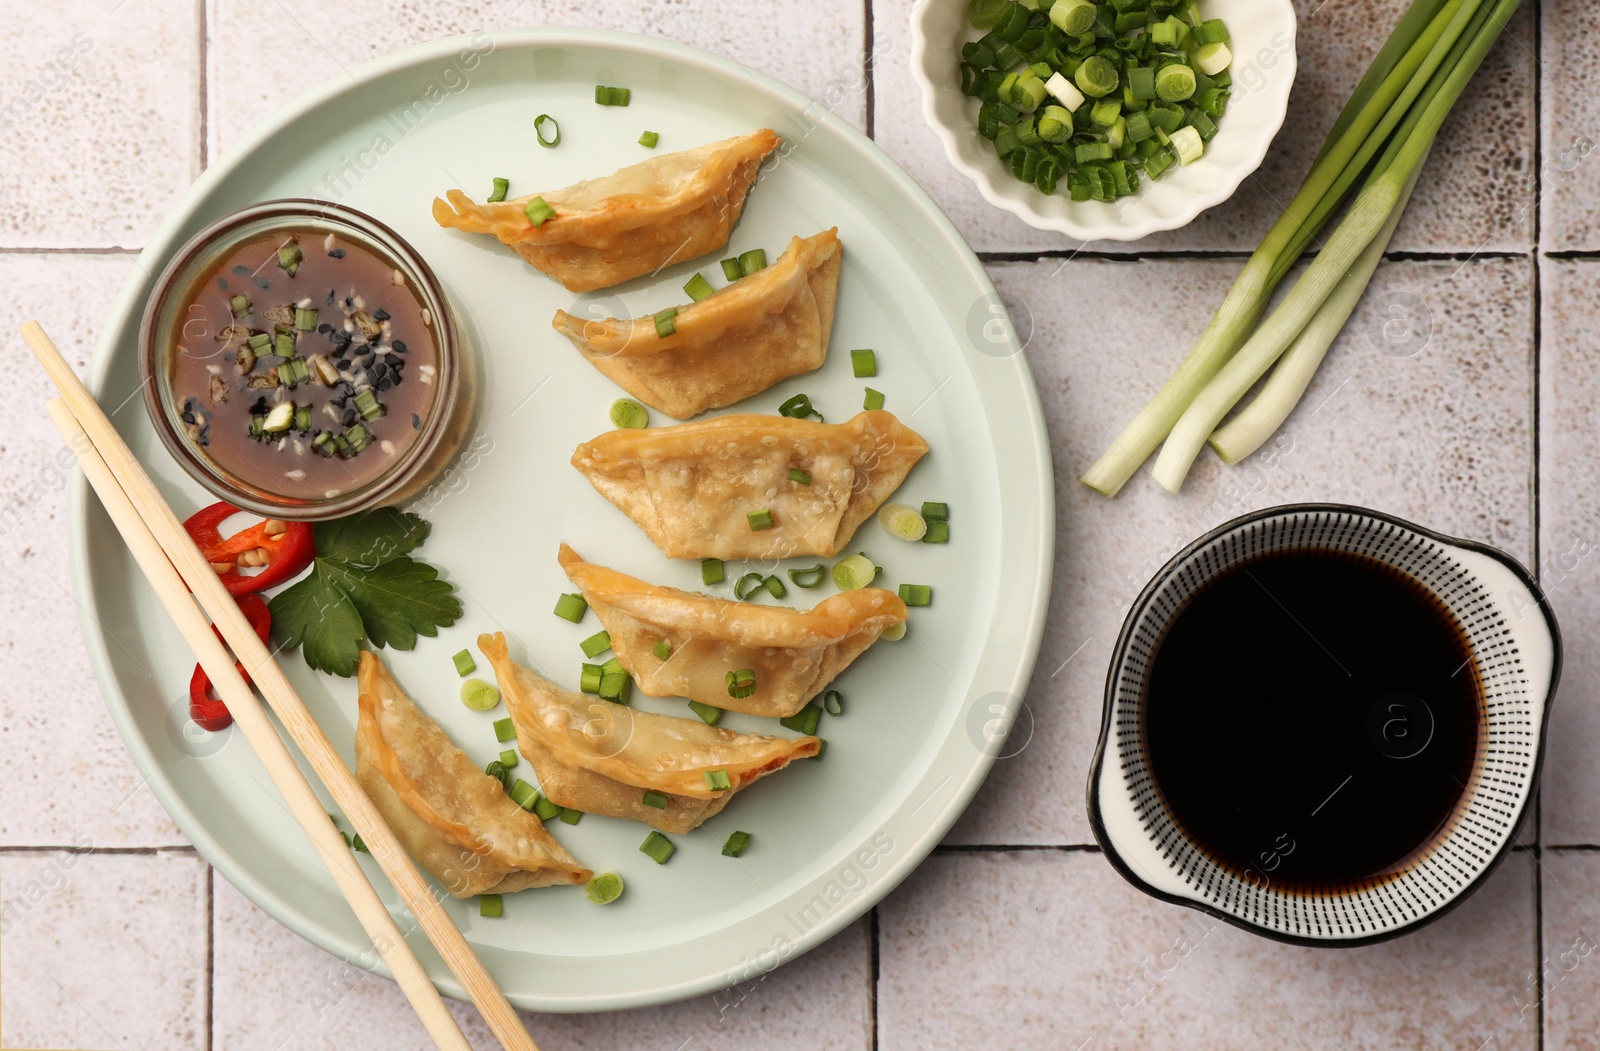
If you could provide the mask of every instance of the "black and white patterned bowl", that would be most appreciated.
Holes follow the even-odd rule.
[[[1477,888],[1508,851],[1537,783],[1547,711],[1559,676],[1561,649],[1557,624],[1541,591],[1524,568],[1501,551],[1445,536],[1372,511],[1346,505],[1303,504],[1266,509],[1229,522],[1188,546],[1163,567],[1134,602],[1113,653],[1106,689],[1102,727],[1087,791],[1091,825],[1109,860],[1132,884],[1162,900],[1193,907],[1243,928],[1284,941],[1316,945],[1356,945],[1392,937],[1435,919]],[[1157,792],[1146,764],[1141,713],[1144,682],[1158,641],[1188,597],[1224,569],[1256,555],[1291,549],[1322,549],[1365,555],[1411,575],[1450,609],[1469,638],[1483,687],[1485,736],[1468,789],[1452,825],[1424,856],[1403,872],[1358,888],[1321,892],[1281,889],[1220,866],[1188,839]]]

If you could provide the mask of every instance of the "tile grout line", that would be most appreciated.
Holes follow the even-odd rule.
[[[983,263],[1016,262],[1034,262],[1049,259],[1075,260],[1080,259],[1102,260],[1114,262],[1216,260],[1243,261],[1251,257],[1251,251],[1230,249],[1152,249],[1144,251],[1125,251],[1074,249],[1048,249],[1050,250],[979,251],[975,253]],[[1462,251],[1428,250],[1398,250],[1384,253],[1385,262],[1453,262],[1466,263],[1479,261],[1526,260],[1531,253],[1525,250]],[[1308,251],[1304,256],[1309,259],[1315,257],[1316,252]],[[1600,253],[1587,253],[1589,258],[1600,258]]]
[[[868,1041],[869,1051],[878,1051],[880,1045],[878,1000],[879,996],[880,950],[879,909],[875,905],[868,913],[869,938]]]
[[[1541,445],[1542,315],[1542,246],[1543,228],[1542,167],[1544,122],[1541,109],[1543,76],[1542,49],[1542,4],[1535,0],[1532,17],[1534,67],[1533,74],[1533,183],[1535,205],[1532,220],[1532,364],[1531,401],[1532,455],[1531,472],[1532,533],[1530,546],[1535,581],[1540,581],[1542,516],[1541,511],[1542,494],[1540,462]],[[1547,986],[1544,963],[1543,891],[1545,872],[1542,862],[1542,798],[1536,796],[1533,856],[1535,863],[1533,890],[1535,966],[1538,974],[1535,1048],[1543,1051],[1545,1040]]]
[[[199,116],[198,139],[199,174],[204,172],[209,165],[209,151],[208,142],[209,130],[208,37],[209,31],[207,11],[208,0],[194,0],[197,20],[198,80],[198,112]]]
[[[865,134],[870,139],[875,139],[875,82],[874,78],[875,56],[875,28],[873,12],[873,0],[863,0],[864,7],[863,66],[865,89],[864,103],[865,107]]]
[[[212,1050],[217,1046],[214,1020],[215,994],[214,978],[215,974],[215,888],[216,870],[207,864],[206,876],[205,928],[206,937],[205,990],[205,1047]]]
[[[68,853],[82,855],[127,856],[154,856],[166,854],[198,857],[199,853],[192,844],[183,844],[164,846],[115,847],[79,847],[69,844],[24,844],[20,845],[0,845],[0,855],[18,854]]]

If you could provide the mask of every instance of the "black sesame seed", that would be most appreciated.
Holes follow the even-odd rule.
[[[325,305],[332,306],[335,301],[335,290],[330,289],[325,299]]]
[[[250,276],[252,272],[249,268],[243,265],[237,265],[232,269],[232,273],[236,276]]]
[[[327,254],[331,257],[337,259],[341,259],[345,257],[346,251],[340,248],[331,249]]]
[[[346,408],[341,417],[341,423],[347,427],[352,426],[358,418],[358,413],[352,408]]]
[[[391,345],[393,350],[398,353],[403,354],[408,353],[408,349],[405,343],[399,340],[394,340]]]
[[[393,380],[387,375],[375,381],[375,388],[379,391],[386,391],[393,386]]]
[[[196,419],[193,413],[185,411],[181,414],[181,418],[185,424],[192,425],[196,423]]]
[[[389,320],[391,316],[386,310],[380,308],[375,310],[372,315],[375,320],[380,321]]]
[[[252,277],[252,282],[259,288],[264,290],[270,288],[270,282],[265,278],[258,276]]]
[[[322,334],[327,335],[333,331],[331,324],[323,323],[317,327],[317,331]]]

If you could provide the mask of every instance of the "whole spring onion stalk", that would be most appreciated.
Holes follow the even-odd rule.
[[[1249,260],[1208,327],[1183,363],[1081,480],[1106,495],[1114,495],[1170,431],[1191,402],[1250,337],[1275,287],[1351,192],[1377,152],[1415,126],[1419,98],[1442,70],[1447,70],[1483,5],[1483,0],[1414,0],[1338,118],[1302,187]],[[1368,217],[1374,235],[1385,214]]]
[[[1293,342],[1385,224],[1421,166],[1442,123],[1522,0],[1497,0],[1491,5],[1466,3],[1452,17],[1453,35],[1447,31],[1435,44],[1448,49],[1373,168],[1373,174],[1328,243],[1275,312],[1195,396],[1171,430],[1152,475],[1163,488],[1176,492],[1208,437],[1223,417]]]
[[[1248,406],[1211,435],[1209,442],[1225,463],[1233,464],[1256,451],[1277,431],[1300,400],[1328,350],[1362,297],[1391,239],[1421,171],[1421,165],[1412,174],[1384,227],[1366,248],[1273,368],[1268,380]]]

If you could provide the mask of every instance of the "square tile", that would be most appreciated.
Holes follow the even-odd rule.
[[[1600,746],[1600,659],[1586,642],[1600,626],[1600,515],[1595,511],[1594,494],[1600,490],[1600,440],[1594,429],[1595,398],[1600,395],[1600,329],[1594,319],[1600,307],[1600,263],[1546,259],[1543,266],[1539,489],[1541,506],[1540,579],[1560,623],[1566,644],[1561,682],[1550,715],[1543,775],[1542,842],[1556,844],[1600,844],[1600,772],[1592,760]]]
[[[140,247],[161,220],[173,201],[200,171],[199,58],[197,11],[194,0],[126,0],[98,8],[91,17],[80,5],[8,4],[4,42],[0,42],[0,210],[0,247]]]
[[[41,406],[55,391],[15,332],[30,317],[36,317],[81,374],[85,369],[97,334],[120,287],[137,264],[125,255],[0,254],[0,284],[11,291],[0,311],[5,350],[0,356],[10,373],[20,411],[0,439],[0,550],[8,574],[0,588],[0,618],[8,627],[0,647],[6,689],[0,691],[0,845],[125,847],[180,845],[186,842],[149,790],[113,726],[89,666],[73,593],[67,529],[67,477],[75,461]],[[62,791],[62,783],[96,786],[96,791]],[[122,411],[144,413],[142,401],[136,398]],[[121,392],[109,392],[108,409],[122,399]],[[113,638],[126,629],[105,625]]]
[[[1339,501],[1367,506],[1456,535],[1500,546],[1526,562],[1532,549],[1532,266],[1522,259],[1385,263],[1294,414],[1267,447],[1230,469],[1207,450],[1178,496],[1167,495],[1141,472],[1111,501],[1075,481],[1185,354],[1238,270],[1237,260],[1081,260],[993,263],[989,268],[1023,337],[1042,400],[1056,463],[1057,549],[1052,601],[1039,660],[1026,701],[1029,714],[997,764],[948,841],[960,844],[1070,844],[1091,842],[1083,809],[1085,779],[1099,725],[1104,676],[1126,610],[1150,577],[1183,545],[1216,525],[1252,510],[1296,501]],[[1151,295],[1159,295],[1163,310],[1148,310]]]
[[[1539,867],[1542,884],[1542,956],[1536,969],[1542,980],[1544,1032],[1544,1046],[1569,1051],[1597,1051],[1600,1047],[1600,955],[1595,954],[1600,945],[1600,852],[1545,850]]]
[[[1560,1],[1541,5],[1539,39],[1542,59],[1541,100],[1542,164],[1539,171],[1541,206],[1541,235],[1545,251],[1600,251],[1600,198],[1595,194],[1596,171],[1600,166],[1600,104],[1587,89],[1600,58],[1600,9],[1592,4]]]
[[[673,40],[726,57],[772,76],[824,102],[830,110],[859,128],[865,128],[866,91],[862,65],[865,20],[863,6],[854,0],[780,0],[755,10],[734,0],[713,0],[709,3],[657,5],[608,0],[588,4],[570,0],[514,0],[488,8],[462,0],[423,3],[416,0],[388,0],[360,5],[326,5],[307,0],[287,0],[267,7],[209,1],[209,98],[210,156],[215,157],[250,127],[318,80],[336,76],[363,61],[414,44],[487,29],[549,25],[609,28]],[[276,56],[298,52],[309,55],[309,64],[278,62]]]
[[[1245,1047],[1322,1049],[1463,1048],[1532,1048],[1537,1045],[1536,1018],[1520,1010],[1523,982],[1535,963],[1533,859],[1513,854],[1477,894],[1437,922],[1401,938],[1358,949],[1297,948],[1259,937],[1190,910],[1158,902],[1127,885],[1098,852],[1023,851],[936,854],[880,910],[879,1046],[887,1051],[942,1047],[991,1047],[1001,1042],[1014,1049],[1176,1048],[1191,1051]]]
[[[1423,178],[1393,243],[1395,251],[1526,251],[1533,241],[1535,126],[1534,102],[1533,11],[1520,11],[1442,128]],[[1299,0],[1298,69],[1286,121],[1264,163],[1227,202],[1209,210],[1185,228],[1129,243],[1099,242],[1087,247],[1106,252],[1253,250],[1305,178],[1325,136],[1390,28],[1407,5],[1403,0],[1349,0],[1339,3]],[[1079,243],[1061,234],[1037,231],[986,203],[965,177],[950,166],[936,137],[922,124],[920,92],[908,69],[909,47],[903,47],[875,66],[876,139],[930,191],[977,251],[1008,252],[1077,248]],[[891,40],[908,25],[910,0],[874,0],[874,39]],[[1497,131],[1490,135],[1476,133],[1486,113],[1493,113]]]
[[[218,879],[215,914],[215,1022],[217,1051],[275,1051],[279,1048],[422,1047],[427,1038],[397,986],[317,949],[263,913],[224,880]],[[743,986],[657,1008],[588,1015],[523,1015],[528,1029],[544,1051],[571,1049],[671,1051],[676,1048],[761,1046],[779,1049],[861,1049],[869,1046],[869,995],[871,966],[868,921],[863,919],[801,958]],[[499,1047],[472,1006],[451,1001],[451,1008],[474,1047]],[[595,907],[578,900],[574,908]]]
[[[209,868],[190,853],[102,854],[51,851],[0,854],[0,880],[4,886],[4,915],[0,959],[6,981],[6,1010],[0,1022],[0,1045],[13,1048],[161,1049],[199,1051],[209,1047],[208,1012],[207,934]]]

